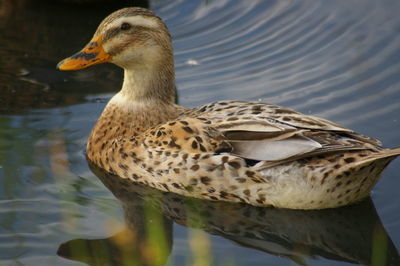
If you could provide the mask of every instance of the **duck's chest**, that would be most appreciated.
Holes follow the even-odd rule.
[[[108,155],[108,151],[112,149],[115,142],[123,139],[127,140],[131,140],[130,143],[135,139],[134,143],[139,144],[144,141],[143,140],[142,134],[148,129],[164,123],[177,117],[180,112],[171,108],[163,110],[159,110],[150,107],[146,108],[127,108],[110,103],[105,109],[92,130],[87,143],[87,156],[89,160],[99,166],[104,168],[108,161],[113,159]]]

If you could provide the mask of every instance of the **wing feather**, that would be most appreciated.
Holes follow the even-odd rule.
[[[294,136],[289,138],[278,140],[266,140],[249,142],[245,141],[241,142],[231,142],[233,149],[232,153],[241,157],[248,159],[264,161],[269,161],[284,160],[295,156],[309,153],[317,149],[322,148],[322,145],[317,142],[305,137],[301,136]]]
[[[340,151],[370,149],[379,149],[380,141],[367,137],[325,119],[309,115],[305,115],[287,108],[274,105],[233,101],[235,102],[218,102],[198,107],[190,111],[184,115],[205,121],[212,128],[224,136],[224,142],[228,144],[231,153],[240,157],[251,160],[264,161],[268,164],[282,163],[303,158],[309,156]]]

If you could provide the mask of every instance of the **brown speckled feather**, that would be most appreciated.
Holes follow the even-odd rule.
[[[261,206],[270,205],[281,207],[308,209],[335,207],[358,201],[367,196],[385,166],[400,150],[385,150],[370,143],[351,138],[355,133],[338,126],[318,124],[323,129],[317,130],[315,124],[311,130],[305,125],[299,127],[280,122],[276,119],[269,119],[267,115],[273,116],[270,108],[265,115],[262,110],[258,117],[252,117],[247,113],[255,107],[252,103],[222,102],[214,106],[225,106],[231,112],[225,113],[226,109],[209,111],[197,109],[186,111],[182,110],[160,125],[151,127],[142,133],[130,133],[135,138],[124,137],[116,138],[109,149],[103,150],[96,157],[96,151],[88,149],[89,159],[102,166],[111,173],[163,190],[200,198],[248,203]],[[262,160],[250,154],[243,155],[240,150],[235,149],[237,143],[255,143],[253,153],[258,154],[258,148],[267,155],[269,151],[263,143],[277,142],[280,147],[272,151],[289,150],[297,138],[301,139],[305,144],[290,157],[285,157],[272,160]],[[238,134],[232,142],[226,135],[230,130],[237,131],[238,127],[245,138],[242,142],[238,141]],[[123,115],[116,121],[120,121],[125,117],[132,117],[132,115]],[[226,115],[240,110],[243,114]],[[256,103],[257,107],[270,105]],[[245,122],[247,131],[240,124]],[[307,116],[297,118],[308,120]],[[239,118],[232,121],[231,117]]]

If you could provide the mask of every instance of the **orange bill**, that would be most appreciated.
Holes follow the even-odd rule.
[[[70,57],[63,60],[56,65],[59,70],[77,70],[85,68],[95,64],[98,64],[110,61],[111,59],[111,55],[107,53],[103,50],[102,43],[102,36],[96,36],[79,52]]]

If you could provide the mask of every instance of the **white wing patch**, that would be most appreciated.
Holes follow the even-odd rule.
[[[322,145],[317,142],[305,137],[301,136],[295,136],[285,139],[272,141],[268,140],[253,142],[246,141],[238,142],[231,142],[233,149],[232,153],[248,159],[259,160],[271,161],[282,160],[298,155],[308,153],[317,149],[322,148]]]

